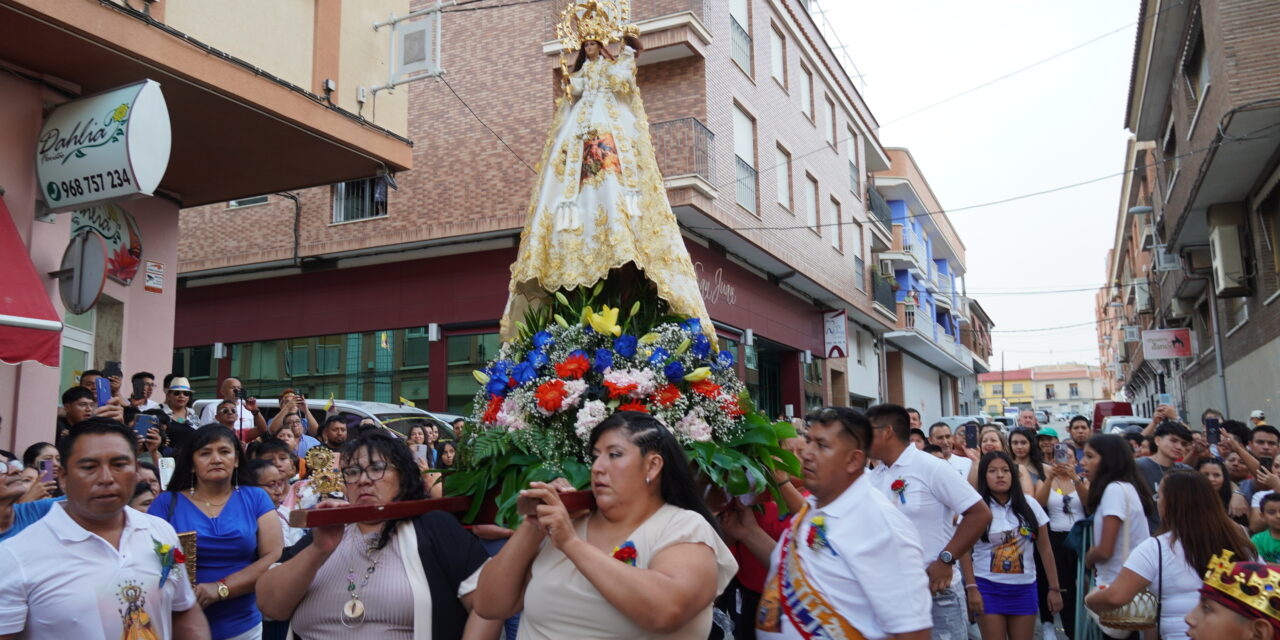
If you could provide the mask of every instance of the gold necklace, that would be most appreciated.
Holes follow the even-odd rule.
[[[230,494],[227,499],[220,503],[213,503],[201,497],[200,501],[204,503],[205,507],[210,508],[222,507],[230,500]],[[197,497],[195,488],[193,487],[189,489],[189,495],[194,502]]]

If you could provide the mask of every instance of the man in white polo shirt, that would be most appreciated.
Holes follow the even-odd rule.
[[[972,486],[946,463],[909,445],[910,426],[907,410],[898,405],[884,404],[871,407],[865,415],[874,429],[868,455],[882,463],[868,473],[869,478],[895,508],[903,513],[918,530],[932,598],[933,640],[965,640],[968,636],[968,623],[965,608],[965,594],[954,586],[957,578],[954,568],[958,560],[970,551],[992,520],[991,511]],[[962,518],[958,527],[953,523],[957,514]]]
[[[964,437],[957,434],[953,435],[951,427],[945,422],[932,423],[928,431],[928,439],[930,443],[936,445],[942,449],[943,460],[963,478],[967,479],[968,475],[973,463],[970,459],[962,455],[955,455],[953,437]]]
[[[865,476],[868,444],[872,439],[872,427],[863,415],[845,407],[831,407],[817,412],[809,427],[809,440],[801,457],[805,484],[812,495],[773,551],[768,576],[757,617],[757,638],[796,640],[813,637],[864,637],[870,640],[884,639],[924,640],[930,637],[930,601],[922,551],[915,528]]]
[[[0,546],[0,638],[72,638],[83,640],[154,637],[163,640],[208,640],[211,632],[182,565],[177,535],[166,521],[126,507],[138,480],[133,432],[114,420],[95,418],[77,424],[59,445],[63,465],[57,472],[67,500],[52,507],[49,514]]]
[[[239,436],[243,442],[250,442],[266,431],[267,425],[258,408],[256,398],[246,397],[242,399],[243,391],[242,384],[238,379],[229,377],[223,381],[219,388],[219,394],[222,401],[231,403],[236,412],[234,421],[229,425]],[[200,417],[200,426],[220,421],[216,414],[222,402],[213,402],[204,407]]]

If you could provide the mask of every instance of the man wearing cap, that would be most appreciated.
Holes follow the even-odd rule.
[[[1193,608],[1186,618],[1188,636],[1194,640],[1226,639],[1255,640],[1274,640],[1280,637],[1280,612],[1275,605],[1275,593],[1280,592],[1280,565],[1246,561],[1232,562],[1232,551],[1224,551],[1211,559],[1200,591],[1200,606]]]
[[[1255,428],[1259,426],[1267,424],[1265,414],[1262,410],[1253,410],[1250,415],[1250,421]]]

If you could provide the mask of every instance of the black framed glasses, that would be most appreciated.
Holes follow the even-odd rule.
[[[366,474],[371,481],[377,481],[383,478],[389,465],[384,461],[375,461],[366,466],[353,465],[343,468],[341,471],[344,481],[348,483],[353,483],[358,482],[362,474]]]

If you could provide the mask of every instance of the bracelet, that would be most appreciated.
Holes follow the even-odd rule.
[[[1231,492],[1235,495],[1244,496],[1244,493],[1240,490],[1233,490],[1233,492]]]
[[[973,584],[966,584],[965,587],[966,591],[968,589],[977,589],[979,585]]]

